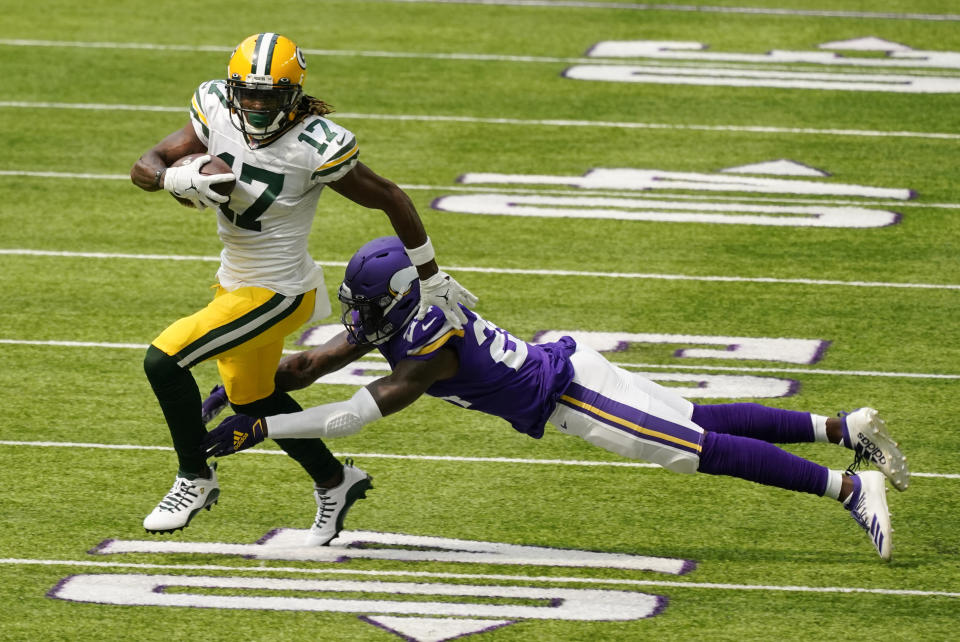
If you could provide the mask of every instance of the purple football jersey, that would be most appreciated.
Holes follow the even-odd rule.
[[[467,320],[462,329],[453,328],[438,308],[432,307],[423,320],[413,321],[403,330],[378,348],[392,366],[404,359],[429,360],[443,347],[455,350],[459,359],[459,370],[457,376],[434,383],[426,393],[471,410],[477,410],[503,418],[517,430],[536,438],[543,436],[544,427],[560,396],[573,378],[573,368],[569,359],[576,347],[573,338],[563,336],[558,342],[536,345],[525,343],[464,307]]]

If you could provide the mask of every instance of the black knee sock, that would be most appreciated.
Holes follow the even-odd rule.
[[[342,471],[342,465],[332,454],[324,442],[318,438],[308,439],[275,439],[276,443],[292,458],[300,464],[317,484],[322,484]],[[270,397],[249,404],[232,405],[235,412],[257,417],[298,412],[303,408],[287,393],[276,390]]]
[[[151,345],[148,349],[144,361],[144,370],[156,396],[169,428],[175,450],[178,457],[180,473],[197,474],[205,473],[207,469],[206,458],[201,449],[204,436],[206,432],[200,418],[202,402],[197,384],[191,373],[177,364],[177,360]]]

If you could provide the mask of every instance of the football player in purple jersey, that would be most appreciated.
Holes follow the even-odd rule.
[[[518,431],[539,439],[547,424],[622,456],[654,462],[675,472],[732,476],[775,487],[838,499],[866,533],[884,561],[891,556],[891,530],[884,476],[901,492],[910,481],[906,461],[875,409],[864,408],[836,417],[771,408],[752,403],[694,404],[673,390],[612,364],[599,353],[566,337],[548,344],[528,344],[465,308],[466,323],[457,329],[434,307],[421,319],[415,318],[419,303],[417,274],[398,237],[383,237],[365,244],[349,261],[339,293],[345,330],[319,347],[284,358],[275,376],[278,389],[297,390],[377,349],[387,360],[393,372],[359,389],[350,399],[283,415],[253,417],[237,414],[226,419],[204,440],[208,455],[224,456],[250,447],[264,439],[333,438],[350,435],[381,417],[401,410],[425,394],[505,419]],[[775,444],[816,441],[838,444],[855,451],[855,462],[846,475],[779,449]],[[869,461],[880,470],[855,472],[861,461]],[[215,394],[207,405],[216,405]]]

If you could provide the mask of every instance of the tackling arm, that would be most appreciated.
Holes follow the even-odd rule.
[[[273,438],[320,437],[331,438],[346,436],[356,433],[365,425],[382,417],[402,410],[424,394],[435,381],[449,377],[456,373],[458,362],[456,355],[452,350],[441,350],[434,358],[425,361],[415,360],[403,360],[398,363],[391,374],[376,380],[354,394],[350,400],[321,405],[296,413],[276,415],[266,418],[266,436]]]
[[[373,345],[363,346],[350,343],[347,339],[348,333],[344,331],[317,347],[285,357],[279,364],[275,377],[275,384],[278,389],[284,392],[305,388],[321,377],[348,365],[373,349]]]
[[[440,349],[434,357],[426,361],[404,360],[398,363],[391,374],[375,381],[358,391],[348,400],[321,405],[298,412],[261,418],[238,415],[230,416],[206,436],[203,447],[207,455],[224,456],[246,449],[267,438],[334,438],[354,434],[367,424],[384,416],[401,410],[414,402],[436,381],[454,376],[459,368],[459,361],[454,350]]]

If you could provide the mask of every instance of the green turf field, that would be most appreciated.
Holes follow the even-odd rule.
[[[0,640],[18,640],[588,640],[956,640],[960,610],[959,344],[960,282],[960,191],[956,186],[960,125],[960,12],[954,0],[715,0],[666,6],[623,2],[334,0],[309,3],[74,2],[43,0],[3,6],[0,37],[2,147],[0,159],[0,395],[0,505],[5,526],[0,533]],[[167,195],[140,192],[127,177],[139,154],[187,121],[188,102],[199,81],[222,76],[233,45],[257,31],[283,32],[306,50],[309,91],[337,107],[333,119],[357,134],[363,162],[405,188],[418,207],[443,267],[481,298],[476,311],[525,340],[565,331],[612,348],[611,360],[687,391],[696,402],[750,401],[829,415],[867,405],[878,407],[907,454],[914,476],[905,494],[887,487],[896,549],[884,564],[849,515],[829,501],[726,478],[679,475],[613,455],[551,430],[537,442],[499,420],[428,398],[330,447],[374,475],[374,490],[349,513],[343,547],[311,551],[283,544],[310,524],[315,508],[307,475],[272,444],[220,461],[221,502],[174,536],[146,535],[140,523],[170,485],[176,466],[165,424],[142,370],[143,349],[169,323],[206,305],[219,251],[214,214],[181,208]],[[391,232],[387,218],[330,193],[322,197],[310,245],[334,295],[345,261],[365,240]],[[295,393],[303,406],[343,399],[365,380],[357,375]],[[850,464],[849,450],[805,443],[787,449],[839,470]],[[193,371],[204,392],[217,382],[216,367],[208,362]],[[370,359],[365,376],[382,372],[384,362]],[[304,348],[298,332],[286,348]]]

